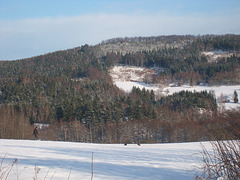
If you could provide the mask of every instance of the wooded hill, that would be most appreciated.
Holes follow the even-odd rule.
[[[213,84],[240,84],[239,74],[240,70],[240,35],[220,35],[191,36],[171,36],[124,38],[111,39],[95,46],[86,45],[72,49],[56,52],[17,61],[0,61],[0,138],[19,138],[27,139],[32,138],[32,124],[37,123],[48,123],[49,127],[41,132],[41,139],[89,142],[111,143],[162,142],[173,142],[206,140],[213,139],[209,132],[221,130],[226,123],[215,124],[221,120],[235,123],[240,120],[239,111],[232,111],[223,115],[217,111],[216,99],[213,94],[206,92],[196,93],[182,92],[156,100],[154,93],[143,89],[133,88],[132,92],[127,94],[118,89],[113,83],[109,74],[109,69],[116,64],[152,67],[161,67],[166,70],[151,78],[153,83],[160,83],[164,80],[195,84],[202,82]],[[226,52],[231,55],[220,57],[215,61],[211,61],[201,52],[217,51],[219,50]],[[207,112],[200,115],[198,108],[204,108]],[[231,129],[224,128],[231,137]],[[224,132],[219,138],[228,138]],[[233,116],[238,118],[232,119]]]

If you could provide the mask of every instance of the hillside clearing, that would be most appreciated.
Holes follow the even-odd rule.
[[[209,86],[205,85],[189,86],[190,85],[174,86],[173,84],[169,84],[169,85],[164,87],[163,88],[161,84],[146,84],[144,81],[147,77],[155,73],[154,69],[129,66],[115,66],[111,69],[110,73],[112,77],[114,84],[119,88],[128,93],[131,91],[134,86],[139,88],[141,89],[145,88],[147,90],[152,90],[154,91],[156,95],[171,95],[178,92],[185,90],[186,91],[196,91],[198,92],[203,91],[214,92],[217,100],[218,100],[218,105],[227,109],[236,108],[240,107],[240,103],[233,103],[233,94],[235,89],[238,94],[240,94],[240,85],[226,86]],[[225,102],[221,102],[221,98],[225,98]]]

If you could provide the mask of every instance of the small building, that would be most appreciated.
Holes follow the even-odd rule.
[[[38,127],[40,129],[44,129],[48,128],[50,124],[42,123],[34,123],[34,127]]]

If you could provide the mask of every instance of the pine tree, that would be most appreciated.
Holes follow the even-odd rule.
[[[233,96],[234,103],[238,103],[238,95],[235,89]]]

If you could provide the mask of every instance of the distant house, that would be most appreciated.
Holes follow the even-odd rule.
[[[45,129],[49,127],[49,124],[43,123],[34,123],[34,127],[38,127],[40,129]]]

